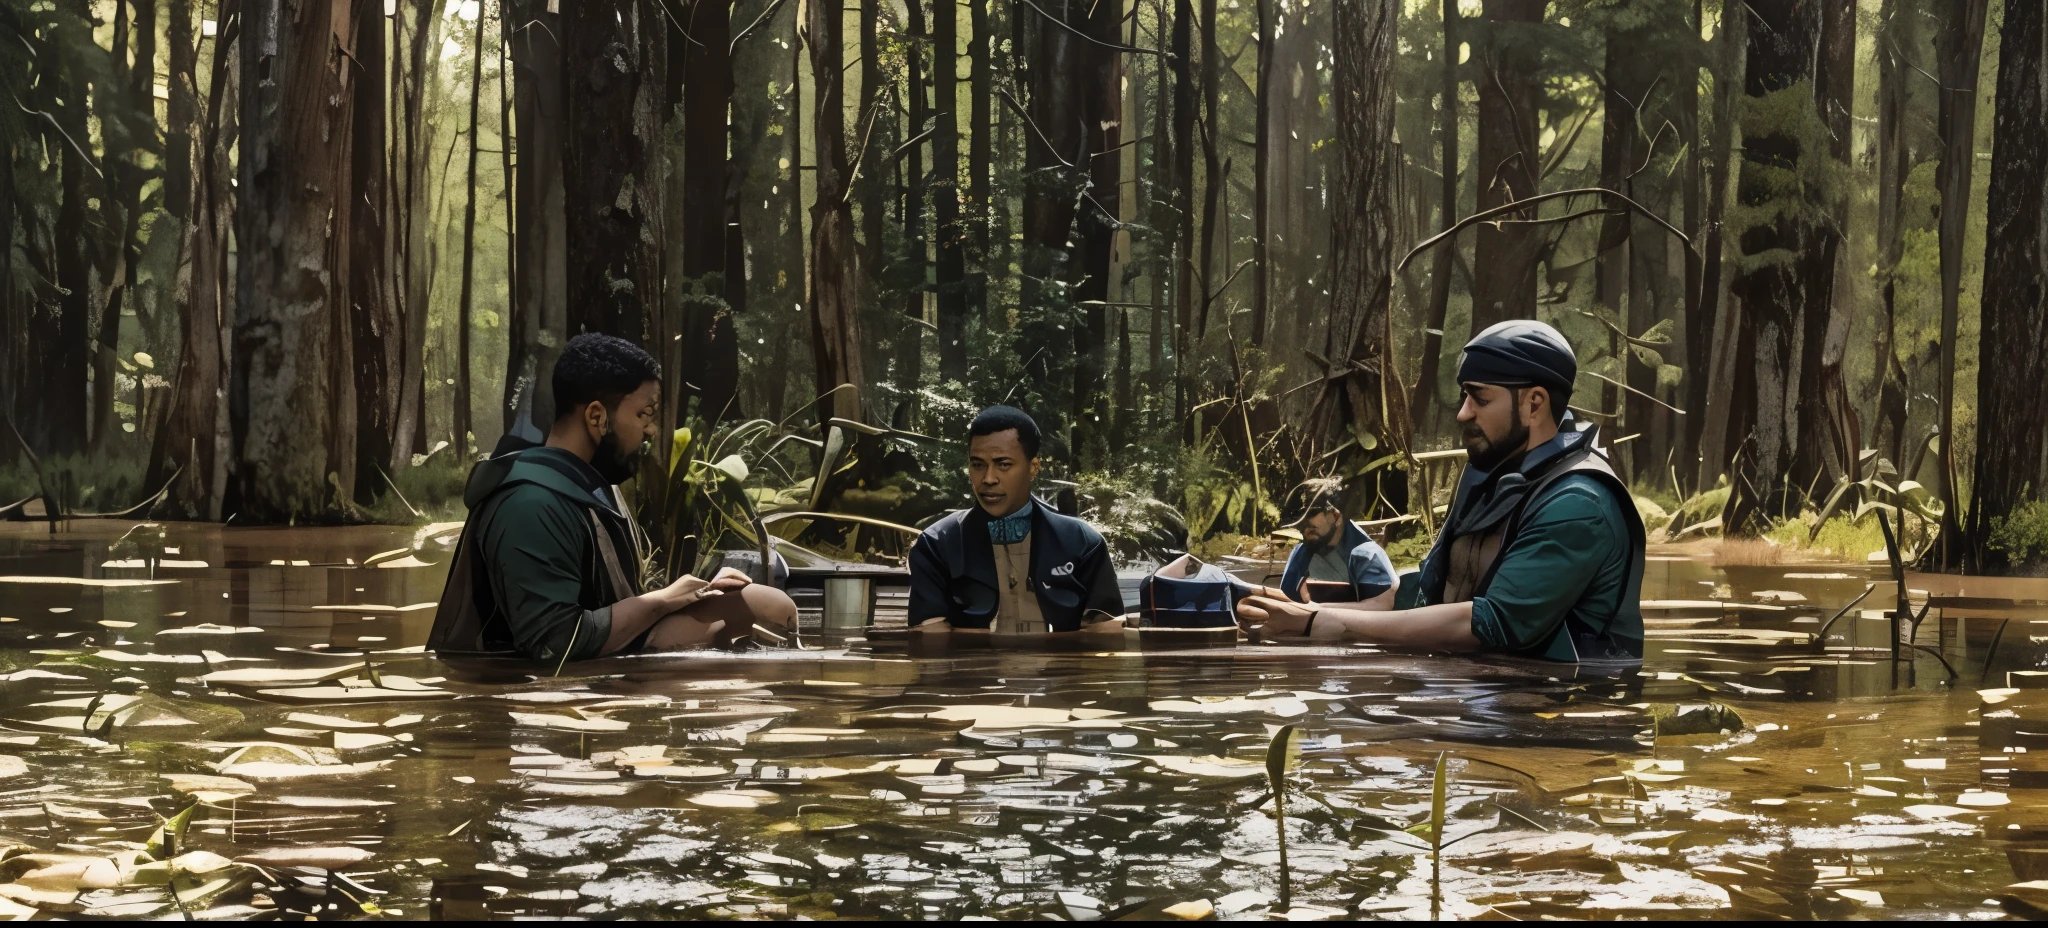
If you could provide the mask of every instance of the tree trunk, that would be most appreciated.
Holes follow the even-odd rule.
[[[865,385],[862,354],[864,343],[858,301],[858,270],[853,233],[853,218],[848,196],[849,150],[844,114],[843,0],[810,0],[805,43],[809,46],[815,91],[814,134],[816,157],[816,199],[812,207],[811,272],[812,343],[818,393],[834,392],[817,406],[820,419],[836,416],[858,421],[860,413],[858,390],[835,390],[841,385]]]
[[[681,219],[683,288],[680,366],[668,390],[679,413],[694,399],[705,423],[717,423],[738,414],[739,352],[734,311],[744,302],[744,274],[729,274],[729,268],[738,263],[727,247],[738,243],[737,190],[738,168],[727,160],[731,142],[729,113],[734,99],[734,75],[731,54],[731,3],[727,0],[703,0],[691,7],[689,38],[670,34],[670,53],[682,57],[683,155]]]
[[[1872,388],[1877,395],[1876,447],[1885,450],[1889,461],[1900,467],[1906,424],[1906,387],[1903,368],[1897,356],[1897,268],[1903,256],[1902,206],[1907,178],[1913,165],[1905,148],[1909,73],[1901,56],[1900,39],[1905,15],[1898,0],[1885,0],[1879,15],[1879,29],[1874,51],[1878,67],[1876,152],[1877,164],[1877,238],[1878,280],[1884,317],[1874,350]]]
[[[864,147],[855,156],[862,169],[854,180],[855,200],[860,203],[860,261],[871,293],[883,289],[883,270],[887,267],[885,222],[889,183],[884,168],[888,154],[895,146],[880,128],[883,122],[876,107],[885,92],[881,50],[883,25],[882,10],[888,0],[853,0],[858,3],[860,103],[857,113],[856,132],[867,126],[870,118],[878,129],[855,141]],[[909,57],[916,57],[914,45],[930,38],[923,30],[913,27]],[[913,135],[923,127],[914,125],[909,130]],[[906,3],[919,3],[923,0],[906,0]]]
[[[1253,0],[1256,14],[1254,120],[1253,147],[1254,156],[1252,302],[1250,341],[1255,348],[1265,346],[1271,285],[1272,253],[1270,204],[1272,163],[1271,112],[1273,104],[1272,72],[1275,42],[1273,0]]]
[[[1795,406],[1800,378],[1793,340],[1806,312],[1816,311],[1798,259],[1818,244],[1813,226],[1803,219],[1813,195],[1805,180],[1826,152],[1802,150],[1798,122],[1819,118],[1812,108],[1814,70],[1822,36],[1821,3],[1813,0],[1752,7],[1756,21],[1749,30],[1744,90],[1755,106],[1772,106],[1791,117],[1771,121],[1764,130],[1744,132],[1744,164],[1737,195],[1746,208],[1771,217],[1741,232],[1740,245],[1747,269],[1733,283],[1744,319],[1737,357],[1749,359],[1749,375],[1737,379],[1727,438],[1741,458],[1723,528],[1732,534],[1765,531],[1771,518],[1796,514],[1789,499],[1805,489],[1791,487],[1794,444],[1798,434]]]
[[[1744,4],[1725,6],[1712,60],[1715,66],[1712,137],[1708,145],[1714,157],[1707,171],[1701,263],[1699,314],[1688,322],[1689,382],[1687,426],[1691,445],[1698,450],[1688,468],[1697,474],[1695,485],[1702,490],[1713,486],[1729,465],[1731,454],[1728,423],[1738,361],[1742,359],[1734,332],[1741,324],[1741,312],[1723,308],[1724,218],[1728,198],[1730,173],[1737,156],[1733,147],[1734,103],[1741,95],[1735,76],[1742,72],[1748,23]]]
[[[1811,244],[1800,257],[1800,269],[1807,298],[1801,320],[1800,355],[1792,481],[1797,487],[1831,487],[1837,478],[1853,474],[1861,447],[1860,427],[1848,395],[1843,365],[1846,354],[1850,313],[1836,313],[1834,296],[1843,232],[1848,220],[1849,200],[1845,187],[1823,204],[1827,218],[1813,227]],[[1827,151],[1811,153],[1832,160],[1831,167],[1846,176],[1849,169],[1856,35],[1854,6],[1832,2],[1821,7],[1821,57],[1815,73],[1815,106],[1826,133]]]
[[[1121,142],[1123,54],[1108,47],[1121,43],[1125,0],[1088,0],[1085,6],[1076,0],[1068,7],[1074,24],[1094,40],[1073,45],[1076,89],[1082,94],[1083,159],[1076,161],[1088,171],[1083,203],[1077,207],[1077,253],[1070,264],[1080,276],[1072,292],[1080,311],[1074,333],[1076,359],[1072,417],[1075,472],[1099,468],[1106,462],[1109,446],[1109,426],[1113,417],[1109,390],[1108,365],[1111,336],[1107,302],[1111,300],[1117,236],[1122,217],[1122,159],[1127,153]]]
[[[2043,312],[2044,296],[2048,296],[2048,92],[2042,77],[2048,70],[2048,10],[2036,3],[2009,3],[2002,28],[1987,211],[1985,273],[1978,379],[1979,421],[1969,523],[1973,570],[2006,572],[2017,567],[2008,552],[1991,547],[1993,525],[2025,503],[2048,495],[2048,443],[2040,426],[2048,417],[2040,385],[2048,380],[2048,315]]]
[[[514,418],[524,412],[532,426],[544,434],[555,415],[551,391],[552,367],[568,334],[566,227],[563,171],[565,108],[565,86],[560,14],[547,12],[545,0],[522,0],[511,30],[515,88],[514,99],[518,164],[514,182],[515,261],[513,325],[508,346],[506,431],[512,431]]]
[[[1644,154],[1638,150],[1641,137],[1638,115],[1657,76],[1644,45],[1648,38],[1645,29],[1613,29],[1605,37],[1604,83],[1600,186],[1632,196],[1633,172]],[[1639,331],[1631,286],[1633,213],[1608,214],[1601,218],[1595,278],[1595,298],[1600,307],[1613,314],[1614,323],[1633,334]],[[1614,437],[1643,429],[1648,423],[1638,420],[1631,397],[1617,385],[1603,382],[1600,391],[1606,398],[1596,404],[1602,410],[1622,410],[1623,418],[1614,423]],[[1628,344],[1619,335],[1608,333],[1610,352],[1619,362],[1610,376],[1629,382],[1635,367]],[[1632,459],[1633,447],[1616,458]]]
[[[180,356],[172,377],[170,406],[155,437],[147,486],[161,486],[176,472],[166,503],[167,512],[195,519],[220,520],[233,448],[227,405],[220,402],[220,390],[229,383],[233,308],[227,242],[233,223],[233,206],[228,167],[234,147],[231,101],[236,100],[239,0],[226,0],[219,14],[223,27],[215,38],[203,121],[187,137],[197,139],[197,152],[187,151],[189,175],[181,184],[187,192],[189,223],[182,252],[188,269],[177,300],[182,332]],[[173,7],[174,58],[179,17],[192,14]],[[182,41],[192,41],[188,22]]]
[[[65,139],[87,140],[89,77],[84,64],[61,41],[48,44],[53,60],[35,108],[55,114],[60,132],[45,133],[41,147],[62,165],[56,169],[59,200],[52,238],[58,311],[33,313],[27,328],[24,383],[38,387],[40,400],[22,403],[19,414],[23,435],[43,458],[82,451],[86,448],[92,412],[88,374],[92,361],[90,318],[92,307],[90,239],[86,233],[87,199],[96,194],[86,187],[90,162]],[[83,19],[85,3],[75,14]]]
[[[480,150],[480,105],[483,88],[481,79],[484,27],[488,18],[480,5],[473,36],[472,67],[469,83],[468,149],[465,175],[466,183],[462,231],[463,251],[458,300],[456,361],[457,369],[454,386],[452,432],[456,450],[466,456],[474,450],[472,442],[472,337],[474,326],[474,272],[476,245],[477,169]]]
[[[980,269],[969,281],[967,307],[976,319],[985,319],[988,311],[988,283],[994,263],[991,253],[991,230],[992,212],[990,175],[993,167],[993,135],[997,128],[993,115],[994,87],[990,58],[993,35],[988,0],[970,0],[970,136],[968,160],[968,213],[967,228],[974,260]],[[966,371],[967,339],[963,335],[958,362]],[[942,345],[942,370],[947,369]]]
[[[404,106],[399,132],[404,139],[393,181],[403,180],[403,190],[394,190],[394,271],[398,281],[394,292],[405,334],[398,420],[391,463],[394,471],[409,466],[413,454],[428,452],[425,405],[425,360],[430,304],[438,260],[437,235],[431,233],[437,193],[427,185],[428,153],[433,146],[435,126],[426,119],[428,92],[433,83],[428,54],[440,51],[440,15],[432,3],[415,5],[412,27],[404,33],[410,43],[403,56],[393,55],[394,64],[405,61],[393,84],[401,88]]]
[[[1942,23],[1936,49],[1941,89],[1938,122],[1942,148],[1938,177],[1940,196],[1941,329],[1938,396],[1940,488],[1944,506],[1937,562],[1945,569],[1956,565],[1965,551],[1959,542],[1962,513],[1955,450],[1955,376],[1963,265],[1974,154],[1980,59],[1988,0],[1953,0],[1939,5]],[[1981,417],[1980,422],[1998,423],[1997,418]]]
[[[1441,82],[1439,89],[1438,131],[1440,154],[1441,203],[1439,217],[1439,228],[1447,229],[1458,220],[1460,83],[1457,70],[1461,44],[1458,0],[1441,0],[1442,16]],[[1451,277],[1458,246],[1452,240],[1439,245],[1432,257],[1431,284],[1425,328],[1421,335],[1420,369],[1410,412],[1411,427],[1420,430],[1432,430],[1440,415],[1437,387],[1451,288]]]
[[[353,360],[348,308],[352,202],[350,141],[353,135],[356,27],[355,0],[282,0],[245,10],[255,46],[242,58],[242,135],[236,241],[238,289],[231,402],[238,464],[235,471],[236,516],[258,522],[337,518],[353,494],[356,474]]]
[[[918,283],[904,295],[903,316],[894,320],[898,350],[895,375],[906,391],[914,391],[922,378],[924,321],[930,246],[925,223],[927,196],[934,178],[925,168],[925,144],[913,144],[907,153],[900,194],[901,225],[909,273],[905,277]],[[932,119],[933,106],[926,77],[925,47],[931,48],[934,62],[938,58],[937,41],[913,43],[906,51],[907,135],[915,138]],[[922,0],[905,0],[909,31],[922,39],[930,34]]]
[[[105,449],[121,427],[116,414],[122,316],[143,314],[139,288],[143,251],[141,224],[144,212],[143,189],[148,174],[133,155],[108,160],[121,223],[117,268],[120,282],[102,306],[101,320],[94,335],[94,392],[93,445]],[[155,133],[154,106],[157,0],[116,1],[115,69],[126,85],[111,94],[126,118],[114,120],[103,119],[101,127],[107,150],[162,155]],[[141,427],[142,394],[139,384],[133,395],[137,429]],[[132,45],[133,65],[128,60],[131,51],[122,45]]]
[[[1541,100],[1539,46],[1533,33],[1543,20],[1548,0],[1484,0],[1484,28],[1472,51],[1481,68],[1475,80],[1478,87],[1478,126],[1475,168],[1478,187],[1477,208],[1481,211],[1534,196],[1539,185],[1538,110]],[[1473,333],[1506,319],[1535,318],[1537,287],[1537,261],[1543,238],[1535,228],[1482,224],[1476,234],[1476,264],[1487,271],[1474,277],[1472,323]],[[1536,218],[1533,210],[1523,210],[1502,218],[1527,220]]]
[[[1088,31],[1088,0],[1061,0],[1045,5],[1046,15],[1033,14],[1028,30],[1028,88],[1023,219],[1023,297],[1016,345],[1026,370],[1027,406],[1037,417],[1046,438],[1047,457],[1076,461],[1076,413],[1085,403],[1086,385],[1077,381],[1077,373],[1090,363],[1082,357],[1086,308],[1076,306],[1088,272],[1085,224],[1093,220],[1080,215],[1088,195],[1091,131],[1086,118],[1092,106],[1088,81],[1090,54],[1073,30]]]
[[[936,260],[937,337],[941,379],[963,381],[967,378],[967,301],[964,250],[968,235],[961,223],[961,187],[959,177],[959,91],[957,78],[958,10],[955,0],[937,0],[933,6],[932,72],[935,125],[932,143],[933,167],[930,191],[933,211]],[[915,381],[905,386],[915,390]]]
[[[1186,365],[1186,355],[1197,327],[1196,310],[1207,304],[1196,295],[1196,280],[1207,281],[1191,273],[1195,255],[1194,158],[1197,147],[1196,127],[1199,110],[1193,66],[1194,0],[1173,0],[1169,68],[1172,74],[1173,96],[1169,154],[1164,157],[1168,167],[1169,208],[1175,212],[1169,258],[1174,285],[1173,338],[1174,420],[1191,429],[1189,410],[1193,388]]]
[[[667,30],[660,0],[583,0],[561,7],[567,127],[563,167],[566,232],[568,331],[609,333],[651,348],[655,336],[661,295],[664,69]]]
[[[1228,180],[1219,138],[1221,131],[1220,76],[1223,66],[1217,40],[1218,0],[1203,0],[1200,21],[1202,106],[1200,131],[1204,164],[1203,207],[1200,225],[1199,279],[1201,290],[1195,311],[1194,339],[1188,347],[1198,351],[1206,336],[1211,307],[1221,288],[1215,254],[1219,228],[1223,220],[1221,199],[1227,192]],[[1223,241],[1225,262],[1229,256],[1229,241],[1226,234]],[[1184,437],[1191,444],[1194,436],[1190,434]],[[1191,175],[1188,189],[1193,190]]]
[[[1337,130],[1332,219],[1330,326],[1324,352],[1338,368],[1328,372],[1318,404],[1325,412],[1317,437],[1322,448],[1335,448],[1348,438],[1358,439],[1363,454],[1372,458],[1406,446],[1407,435],[1393,360],[1390,321],[1394,226],[1392,192],[1400,160],[1395,145],[1394,59],[1401,9],[1400,0],[1336,0],[1332,33],[1333,73],[1332,98]],[[1400,512],[1407,498],[1401,471],[1384,467],[1373,474],[1376,491],[1361,492],[1359,498],[1378,500],[1384,495]]]
[[[364,2],[355,10],[357,34],[350,170],[351,208],[349,255],[349,315],[354,365],[353,391],[357,429],[356,502],[367,504],[386,489],[382,478],[369,477],[391,461],[397,417],[397,381],[401,362],[399,325],[394,305],[389,298],[391,281],[387,268],[387,111],[385,19],[380,3]]]

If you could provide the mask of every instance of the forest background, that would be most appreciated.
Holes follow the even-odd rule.
[[[1306,476],[1349,477],[1355,517],[1387,519],[1398,559],[1414,557],[1439,519],[1458,463],[1456,352],[1469,333],[1506,318],[1542,318],[1568,333],[1583,361],[1573,405],[1596,422],[1665,538],[1740,534],[1860,559],[1896,524],[1907,555],[1949,570],[2038,571],[2048,551],[2048,6],[1990,0],[757,0],[0,0],[0,516],[113,513],[259,524],[459,518],[467,464],[524,423],[546,427],[549,365],[570,333],[604,331],[643,343],[666,364],[665,435],[634,495],[671,571],[775,534],[849,556],[900,553],[905,530],[965,502],[959,435],[980,405],[1010,401],[1040,419],[1057,503],[1105,525],[1127,555],[1187,545],[1215,553],[1254,545],[1273,528],[1284,490]]]

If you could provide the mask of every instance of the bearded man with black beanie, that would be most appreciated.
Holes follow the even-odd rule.
[[[1639,601],[1645,553],[1644,529],[1629,490],[1609,466],[1596,426],[1575,420],[1567,406],[1578,369],[1569,341],[1541,321],[1515,320],[1489,327],[1466,344],[1457,373],[1465,397],[1458,416],[1469,457],[1445,526],[1413,582],[1403,581],[1396,611],[1370,612],[1254,597],[1239,606],[1240,617],[1272,633],[1456,651],[1483,651],[1559,661],[1633,661],[1642,657],[1643,631]]]

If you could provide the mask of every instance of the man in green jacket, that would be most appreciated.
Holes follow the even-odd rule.
[[[710,581],[687,575],[651,593],[641,590],[644,541],[615,487],[633,477],[658,424],[659,368],[650,354],[623,339],[591,333],[571,338],[556,364],[552,384],[557,415],[544,444],[501,453],[475,466],[464,494],[470,513],[428,646],[440,654],[513,654],[559,666],[570,660],[641,651],[674,650],[730,643],[760,625],[794,628],[796,609],[787,594],[729,569]]]
[[[1558,331],[1540,322],[1518,320],[1495,325],[1468,342],[1457,373],[1466,397],[1458,415],[1469,459],[1443,531],[1413,582],[1402,582],[1403,609],[1381,613],[1255,598],[1239,605],[1240,617],[1273,633],[1329,640],[1346,639],[1454,651],[1483,651],[1561,661],[1640,661],[1643,639],[1639,600],[1645,552],[1644,530],[1628,489],[1608,466],[1595,426],[1578,424],[1566,409],[1577,367],[1571,347]]]

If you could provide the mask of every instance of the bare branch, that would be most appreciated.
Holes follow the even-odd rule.
[[[1522,210],[1551,199],[1592,195],[1611,197],[1622,202],[1630,209],[1651,220],[1677,238],[1691,254],[1698,258],[1698,253],[1689,237],[1661,217],[1628,196],[1605,188],[1578,188],[1535,195],[1479,212],[1461,219],[1450,227],[1422,242],[1409,251],[1396,266],[1395,273],[1400,273],[1416,255],[1450,239],[1459,231],[1501,215]]]
[[[1021,106],[1008,90],[998,90],[998,93],[1031,130],[1033,134],[1046,148],[1062,166],[1070,169],[1076,167],[1073,163],[1066,160],[1052,144],[1035,122]]]
[[[738,43],[749,35],[756,29],[771,19],[779,10],[786,0],[774,0],[771,4],[751,23],[743,29],[731,40],[728,50],[728,57],[732,54]]]
[[[1158,56],[1170,60],[1172,55],[1155,50],[1103,41],[1090,36],[1041,8],[1032,0],[1018,0],[1029,7],[1047,20],[1064,30],[1086,41],[1099,46],[1125,52]]]

